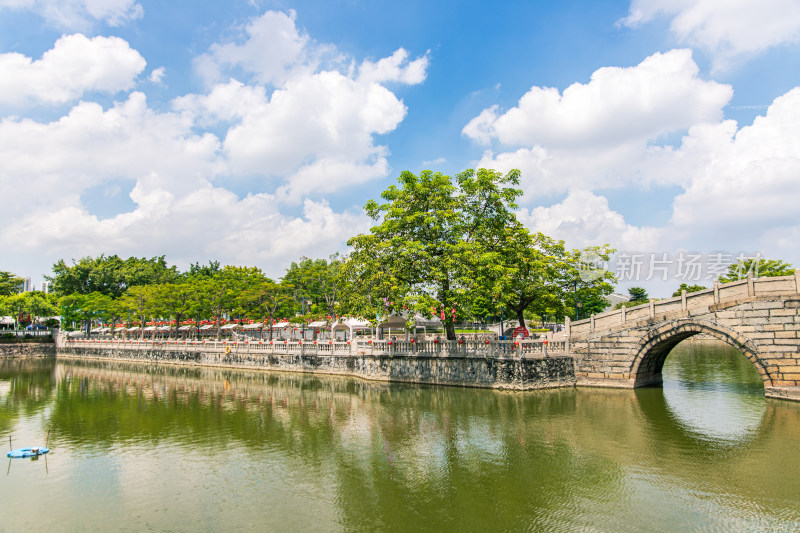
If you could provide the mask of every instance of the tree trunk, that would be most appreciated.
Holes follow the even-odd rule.
[[[446,320],[446,330],[447,340],[456,340],[455,328],[453,320]]]
[[[519,324],[519,326],[524,327],[525,327],[524,310],[515,310]]]

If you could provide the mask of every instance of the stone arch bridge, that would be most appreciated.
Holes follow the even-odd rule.
[[[767,397],[800,400],[800,269],[793,276],[752,278],[721,285],[715,283],[713,288],[660,301],[651,300],[648,304],[606,312],[581,321],[567,324],[570,354],[575,357],[576,385],[629,388],[658,384],[662,382],[661,369],[670,350],[681,341],[698,334],[704,334],[726,342],[736,348],[749,359],[761,376]]]

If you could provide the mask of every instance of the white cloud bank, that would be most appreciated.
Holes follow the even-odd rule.
[[[800,87],[775,99],[765,115],[757,118],[752,125],[739,128],[735,121],[722,119],[722,111],[732,95],[731,87],[699,79],[697,68],[685,49],[655,55],[628,69],[603,68],[596,72],[588,84],[571,86],[561,94],[553,89],[534,87],[521,98],[518,106],[502,114],[496,107],[485,110],[466,125],[463,132],[477,142],[513,149],[496,153],[488,150],[476,165],[505,171],[521,168],[526,202],[533,202],[541,193],[568,194],[561,203],[522,210],[519,216],[533,228],[566,240],[572,247],[607,242],[619,249],[666,252],[681,249],[757,250],[798,263],[800,258],[791,236],[800,235],[800,221],[797,217],[800,191]],[[591,191],[601,188],[677,186],[684,190],[673,200],[671,219],[663,227],[634,226],[625,222],[623,215],[610,209],[605,198]],[[659,142],[665,134],[683,134],[677,147]]]
[[[89,91],[100,91],[112,94],[132,88],[138,75],[143,71],[146,65],[144,58],[125,41],[116,37],[95,37],[90,39],[80,33],[62,37],[56,41],[54,47],[43,54],[42,58],[35,61],[19,53],[0,54],[0,103],[11,104],[22,104],[28,102],[39,102],[53,104],[73,101]]]
[[[156,111],[149,106],[144,92],[129,92],[108,108],[84,99],[55,121],[41,122],[13,115],[0,119],[0,197],[12,198],[24,191],[47,191],[24,202],[10,202],[0,214],[0,246],[12,256],[39,257],[47,266],[59,258],[106,253],[153,255],[168,252],[168,260],[181,264],[210,258],[261,266],[274,275],[300,255],[324,256],[342,249],[347,238],[369,227],[369,220],[358,210],[337,212],[320,196],[388,175],[388,147],[375,143],[375,136],[392,131],[405,118],[406,107],[384,83],[419,84],[425,79],[427,57],[412,59],[403,48],[382,59],[353,62],[328,45],[319,45],[295,26],[294,14],[269,12],[246,24],[239,39],[211,47],[195,64],[210,76],[208,92],[175,98],[170,111]],[[0,56],[0,73],[13,73],[16,85],[0,74],[0,101],[33,100],[59,104],[88,96],[93,91],[117,92],[132,89],[146,61],[122,39],[73,35],[61,39],[38,61],[12,54]],[[133,207],[102,217],[90,211],[86,196],[111,185],[128,194]],[[262,183],[259,190],[242,198],[224,187],[240,178]],[[44,91],[77,70],[56,92]],[[164,71],[156,69],[150,79],[158,83]],[[280,36],[272,41],[264,41],[265,35]],[[297,207],[287,215],[287,202]]]
[[[572,189],[593,189],[657,183],[682,184],[683,174],[660,172],[650,161],[649,145],[665,135],[683,131],[696,124],[718,122],[733,94],[730,86],[700,79],[699,70],[688,50],[674,50],[666,53],[656,53],[635,66],[626,68],[606,67],[595,71],[587,84],[574,83],[560,94],[557,89],[533,86],[520,100],[517,106],[503,113],[496,107],[486,109],[464,127],[463,134],[482,144],[494,142],[504,147],[521,147],[515,150],[496,154],[488,150],[477,166],[492,168],[520,168],[523,172],[523,187],[528,195],[562,193]]]
[[[680,42],[706,50],[712,55],[716,69],[724,68],[737,58],[752,56],[777,45],[800,42],[800,4],[795,0],[761,0],[757,1],[737,0],[632,0],[629,15],[619,22],[631,27],[637,27],[660,16],[671,17],[670,28]]]
[[[119,26],[142,17],[144,12],[142,6],[134,0],[0,0],[0,9],[26,9],[36,13],[46,20],[49,24],[59,28],[70,30],[79,30],[84,29],[95,21],[101,21],[111,26]]]
[[[674,50],[663,54],[656,53],[635,66],[627,68],[607,67],[594,71],[588,84],[574,83],[561,93],[555,88],[533,86],[520,100],[517,106],[500,115],[496,107],[487,109],[467,124],[463,131],[468,136],[485,144],[494,138],[504,145],[526,145],[545,144],[549,147],[582,148],[600,148],[656,138],[660,135],[685,128],[698,122],[715,121],[722,117],[722,109],[732,97],[732,89],[728,86],[698,78],[699,70],[688,50]]]
[[[328,45],[320,45],[295,26],[295,14],[269,12],[247,24],[243,41],[215,45],[197,60],[197,68],[213,83],[206,95],[190,95],[176,100],[175,109],[202,123],[227,122],[230,126],[223,142],[224,155],[233,174],[262,175],[268,181],[278,181],[278,199],[296,204],[309,192],[328,193],[388,175],[388,147],[374,144],[374,136],[393,131],[405,117],[406,107],[384,83],[420,84],[426,79],[427,56],[411,60],[407,51],[401,48],[388,57],[375,61],[365,60],[357,67]],[[233,72],[243,77],[244,81],[224,77]]]

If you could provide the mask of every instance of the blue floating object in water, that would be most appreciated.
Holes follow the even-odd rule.
[[[24,458],[35,457],[39,455],[43,455],[49,452],[49,448],[45,447],[29,447],[27,448],[21,448],[15,449],[7,453],[7,457],[12,458]]]

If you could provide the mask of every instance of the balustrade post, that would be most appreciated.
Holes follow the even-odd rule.
[[[655,301],[652,297],[649,302],[649,306],[650,316],[651,319],[655,317]]]
[[[719,281],[715,279],[714,284],[714,302],[715,304],[719,304],[720,302],[719,287]]]
[[[753,272],[751,271],[752,272],[748,272],[747,283],[748,293],[748,297],[755,296],[754,283]]]
[[[684,311],[688,310],[687,309],[687,292],[685,289],[681,291],[681,309]]]

